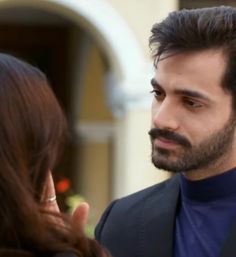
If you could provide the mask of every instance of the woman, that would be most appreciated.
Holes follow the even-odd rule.
[[[36,68],[9,55],[0,54],[0,202],[0,255],[5,257],[32,256],[48,257],[53,256],[77,257],[109,256],[95,241],[85,237],[81,228],[58,213],[55,206],[55,200],[50,172],[55,164],[66,136],[66,122],[61,109],[44,75]]]

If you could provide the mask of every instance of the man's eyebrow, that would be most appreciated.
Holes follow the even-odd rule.
[[[155,87],[159,86],[160,87],[159,83],[157,82],[155,78],[152,78],[151,81],[150,81],[152,86]]]
[[[187,89],[176,89],[175,88],[174,93],[178,95],[182,95],[190,97],[202,99],[207,101],[211,101],[211,99],[205,95],[202,94],[202,93],[195,91]],[[157,88],[158,87],[162,89],[161,85],[157,82],[155,78],[152,78],[151,80],[151,84],[152,86]]]
[[[198,92],[186,89],[175,89],[174,92],[175,94],[187,96],[195,98],[205,99],[203,100],[211,101],[208,97]]]

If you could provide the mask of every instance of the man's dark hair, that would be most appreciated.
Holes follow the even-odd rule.
[[[171,12],[166,19],[161,22],[154,25],[151,31],[152,33],[149,42],[154,60],[154,64],[156,67],[158,62],[165,53],[167,56],[190,51],[197,51],[211,49],[221,49],[225,56],[227,62],[227,66],[224,77],[222,79],[222,87],[231,93],[233,97],[234,109],[236,109],[236,8],[225,6],[216,7],[186,10],[187,9]]]

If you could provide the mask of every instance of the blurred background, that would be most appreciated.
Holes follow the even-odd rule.
[[[107,205],[112,199],[121,197],[166,179],[169,174],[153,169],[150,160],[150,146],[148,134],[150,123],[151,90],[150,81],[153,75],[153,70],[148,43],[151,28],[154,23],[160,21],[171,11],[183,8],[191,8],[221,5],[227,5],[236,6],[236,1],[202,0],[66,0],[0,0],[0,51],[20,57],[37,66],[46,73],[52,87],[64,110],[69,123],[70,133],[69,139],[60,162],[54,171],[57,194],[61,209],[65,211],[71,210],[81,199],[85,199],[91,206],[90,223],[93,227]]]

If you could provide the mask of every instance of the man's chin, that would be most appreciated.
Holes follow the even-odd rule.
[[[182,171],[182,169],[175,164],[177,163],[171,162],[169,161],[171,160],[167,160],[165,159],[164,161],[164,158],[160,159],[158,159],[154,157],[152,157],[152,162],[157,169],[164,170],[164,171],[178,173]]]

